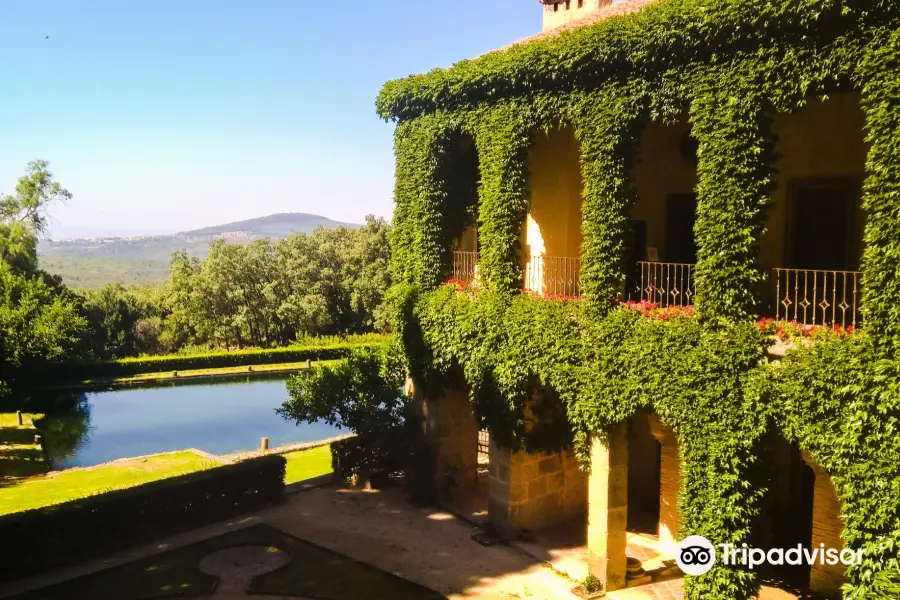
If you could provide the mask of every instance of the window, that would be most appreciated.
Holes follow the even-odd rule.
[[[790,186],[788,202],[788,224],[785,262],[788,268],[838,270],[854,270],[858,268],[861,233],[861,221],[858,209],[862,186],[857,179],[844,179],[793,181]]]

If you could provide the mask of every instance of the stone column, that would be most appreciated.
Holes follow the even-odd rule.
[[[439,398],[424,398],[422,407],[425,435],[435,453],[435,474],[438,497],[445,496],[457,490],[472,490],[477,484],[477,466],[478,426],[471,409],[467,392],[462,390],[445,390]]]
[[[659,542],[664,553],[673,556],[676,550],[678,533],[680,525],[680,517],[678,509],[678,495],[681,489],[680,462],[679,450],[675,433],[671,428],[662,424],[656,414],[650,414],[649,419],[651,432],[661,446],[660,471],[660,503]]]
[[[523,451],[500,450],[492,444],[490,451],[489,494],[489,519],[502,537],[515,540],[523,530],[535,531],[584,514],[587,503],[587,475],[578,468],[577,460],[570,452],[528,454]]]
[[[473,489],[477,483],[477,458],[478,428],[465,391],[459,390],[445,390],[437,397],[426,397],[412,379],[407,379],[406,391],[415,416],[419,421],[417,429],[419,436],[414,442],[414,459],[407,475],[410,492],[421,501],[430,502],[456,490]]]
[[[588,527],[588,558],[590,571],[600,579],[607,591],[624,588],[626,580],[626,547],[628,462],[627,427],[623,423],[611,433],[607,442],[595,436],[592,442],[591,459],[591,471],[589,480]]]
[[[815,476],[811,549],[819,548],[822,543],[825,548],[844,549],[842,537],[843,524],[840,517],[841,505],[829,476],[805,450],[802,455],[804,461],[812,468]],[[840,562],[836,565],[821,564],[817,563],[811,566],[810,577],[810,591],[821,596],[840,597],[840,589],[845,580],[845,568]]]

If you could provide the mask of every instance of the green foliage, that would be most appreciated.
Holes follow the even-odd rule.
[[[596,575],[589,573],[582,582],[584,588],[587,593],[594,593],[602,590],[602,583]]]
[[[890,347],[895,353],[900,344],[900,306],[892,300],[900,290],[900,281],[896,271],[900,253],[898,230],[900,226],[897,198],[900,193],[900,173],[896,167],[900,158],[900,124],[897,119],[900,112],[900,80],[898,76],[900,49],[900,34],[894,31],[881,37],[868,49],[862,69],[863,74],[862,101],[867,119],[867,141],[870,146],[867,164],[863,206],[867,216],[863,265],[866,275],[866,285],[863,290],[868,328],[875,334],[875,345]]]
[[[578,89],[591,89],[613,81],[667,74],[671,69],[694,62],[732,56],[740,51],[753,51],[792,43],[801,52],[813,41],[830,41],[848,32],[856,32],[871,24],[891,23],[900,13],[896,3],[886,0],[674,0],[651,4],[633,15],[605,19],[591,26],[577,28],[549,38],[490,53],[473,60],[464,60],[451,67],[387,82],[376,100],[376,111],[383,119],[410,120],[437,110],[456,110],[550,89],[568,93]]]
[[[82,312],[90,325],[90,332],[83,341],[90,354],[99,359],[107,359],[144,354],[157,354],[161,349],[160,339],[162,324],[152,289],[126,288],[118,284],[110,284],[99,289],[84,291],[81,304]]]
[[[49,209],[53,204],[66,201],[72,197],[71,193],[54,180],[47,161],[38,160],[28,163],[26,175],[22,176],[18,181],[14,195],[0,195],[0,260],[6,263],[19,273],[33,273],[37,268],[36,244],[38,238],[46,234],[49,226]]]
[[[376,349],[357,349],[351,352],[346,360],[334,365],[319,366],[294,376],[286,383],[290,397],[278,411],[283,416],[298,423],[310,423],[321,421],[355,433],[356,437],[333,445],[333,455],[342,476],[352,472],[370,473],[401,468],[406,452],[403,432],[405,405],[402,389],[404,382],[403,370],[386,354],[386,348]]]
[[[897,578],[899,539],[895,498],[900,497],[895,418],[900,378],[894,363],[900,332],[898,172],[900,11],[896,2],[852,0],[666,0],[626,17],[618,17],[384,85],[376,104],[380,117],[397,120],[396,225],[392,268],[398,285],[389,293],[399,345],[413,378],[430,394],[442,387],[465,387],[469,392],[475,415],[499,445],[528,451],[557,449],[571,442],[584,459],[591,437],[609,435],[639,409],[651,409],[676,432],[681,450],[683,487],[679,502],[683,533],[737,543],[750,540],[767,486],[759,467],[763,436],[777,427],[811,453],[833,479],[844,504],[847,546],[870,550],[865,566],[849,570],[848,598],[890,597]],[[814,349],[793,351],[780,366],[765,361],[766,333],[754,325],[762,276],[754,264],[778,159],[772,127],[774,115],[800,110],[810,98],[861,90],[870,148],[864,205],[868,217],[864,269],[868,337],[817,336]],[[639,156],[639,136],[651,119],[666,124],[687,119],[698,148],[697,317],[665,319],[613,307],[623,284],[628,219],[636,194],[630,176]],[[582,303],[539,300],[517,294],[521,279],[521,235],[528,199],[527,153],[533,134],[556,127],[571,127],[579,140],[583,181]],[[459,219],[447,214],[463,204],[448,181],[449,166],[459,154],[451,139],[462,132],[474,139],[480,167],[478,207],[481,292],[437,285],[447,279],[452,236],[458,235]],[[719,565],[705,576],[687,578],[689,598],[750,599],[759,585],[754,573]]]
[[[75,357],[81,336],[87,325],[72,301],[52,287],[40,276],[16,275],[6,263],[0,262],[0,403],[9,398],[26,396],[37,381],[42,370],[53,364]]]
[[[774,417],[787,438],[798,443],[830,475],[842,505],[845,543],[850,547],[866,547],[863,564],[849,568],[849,578],[853,585],[847,587],[844,598],[891,598],[893,594],[874,592],[888,584],[891,577],[896,577],[900,536],[900,438],[900,396],[898,392],[898,362],[894,359],[881,359],[871,335],[859,333],[845,340],[837,339],[819,341],[809,348],[803,347],[788,353],[782,363],[773,368],[770,389]]]
[[[54,365],[45,370],[46,375],[58,380],[73,381],[103,377],[123,377],[137,374],[179,370],[200,369],[281,363],[300,362],[307,360],[331,360],[346,357],[352,349],[382,344],[387,336],[371,336],[367,341],[367,336],[361,336],[361,341],[337,342],[331,345],[288,346],[270,349],[252,349],[210,352],[186,355],[177,354],[171,355],[135,357],[103,361],[71,361]]]
[[[17,552],[7,553],[1,579],[27,576],[76,561],[81,561],[246,513],[259,510],[283,500],[286,459],[279,455],[270,455],[95,495],[51,506],[0,516],[0,535],[7,540],[16,540]]]
[[[187,344],[212,344],[220,347],[271,346],[289,343],[298,336],[386,328],[387,317],[380,307],[382,298],[390,283],[388,264],[390,259],[389,226],[384,220],[369,217],[362,228],[317,229],[311,234],[299,233],[273,243],[266,238],[244,245],[230,244],[221,239],[212,243],[208,257],[201,261],[182,252],[173,253],[169,277],[161,302],[166,318],[161,343],[171,349]]]

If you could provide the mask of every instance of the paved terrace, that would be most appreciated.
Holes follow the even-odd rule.
[[[453,599],[500,599],[565,600],[577,597],[569,591],[576,583],[517,546],[483,546],[470,539],[477,530],[474,525],[438,508],[411,506],[401,488],[367,491],[327,486],[289,493],[287,503],[234,520],[198,529],[115,555],[0,586],[0,597],[5,597],[125,563],[223,534],[256,523],[267,523],[286,532],[431,588]],[[611,593],[607,597],[615,600],[643,600],[683,598],[680,579]],[[247,597],[231,586],[221,584],[213,599]],[[785,600],[796,596],[766,588],[761,600]]]

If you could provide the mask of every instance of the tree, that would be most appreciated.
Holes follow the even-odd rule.
[[[65,360],[76,356],[81,337],[87,326],[85,319],[79,314],[74,302],[64,294],[60,294],[37,275],[19,275],[7,264],[0,261],[0,400],[13,395],[21,396],[27,393],[38,378],[43,367],[51,363]]]
[[[28,273],[36,271],[37,267],[36,245],[39,238],[48,232],[50,221],[49,211],[53,205],[71,199],[72,194],[54,180],[47,161],[36,160],[28,163],[26,174],[21,177],[16,185],[15,194],[0,196],[0,258],[17,272]]]
[[[356,437],[334,445],[331,453],[343,477],[353,473],[373,473],[398,470],[403,467],[409,452],[405,428],[407,404],[401,391],[405,378],[405,370],[387,348],[354,350],[347,359],[332,366],[321,366],[302,372],[288,380],[287,386],[290,397],[277,412],[286,419],[301,423],[323,422],[355,433]]]

